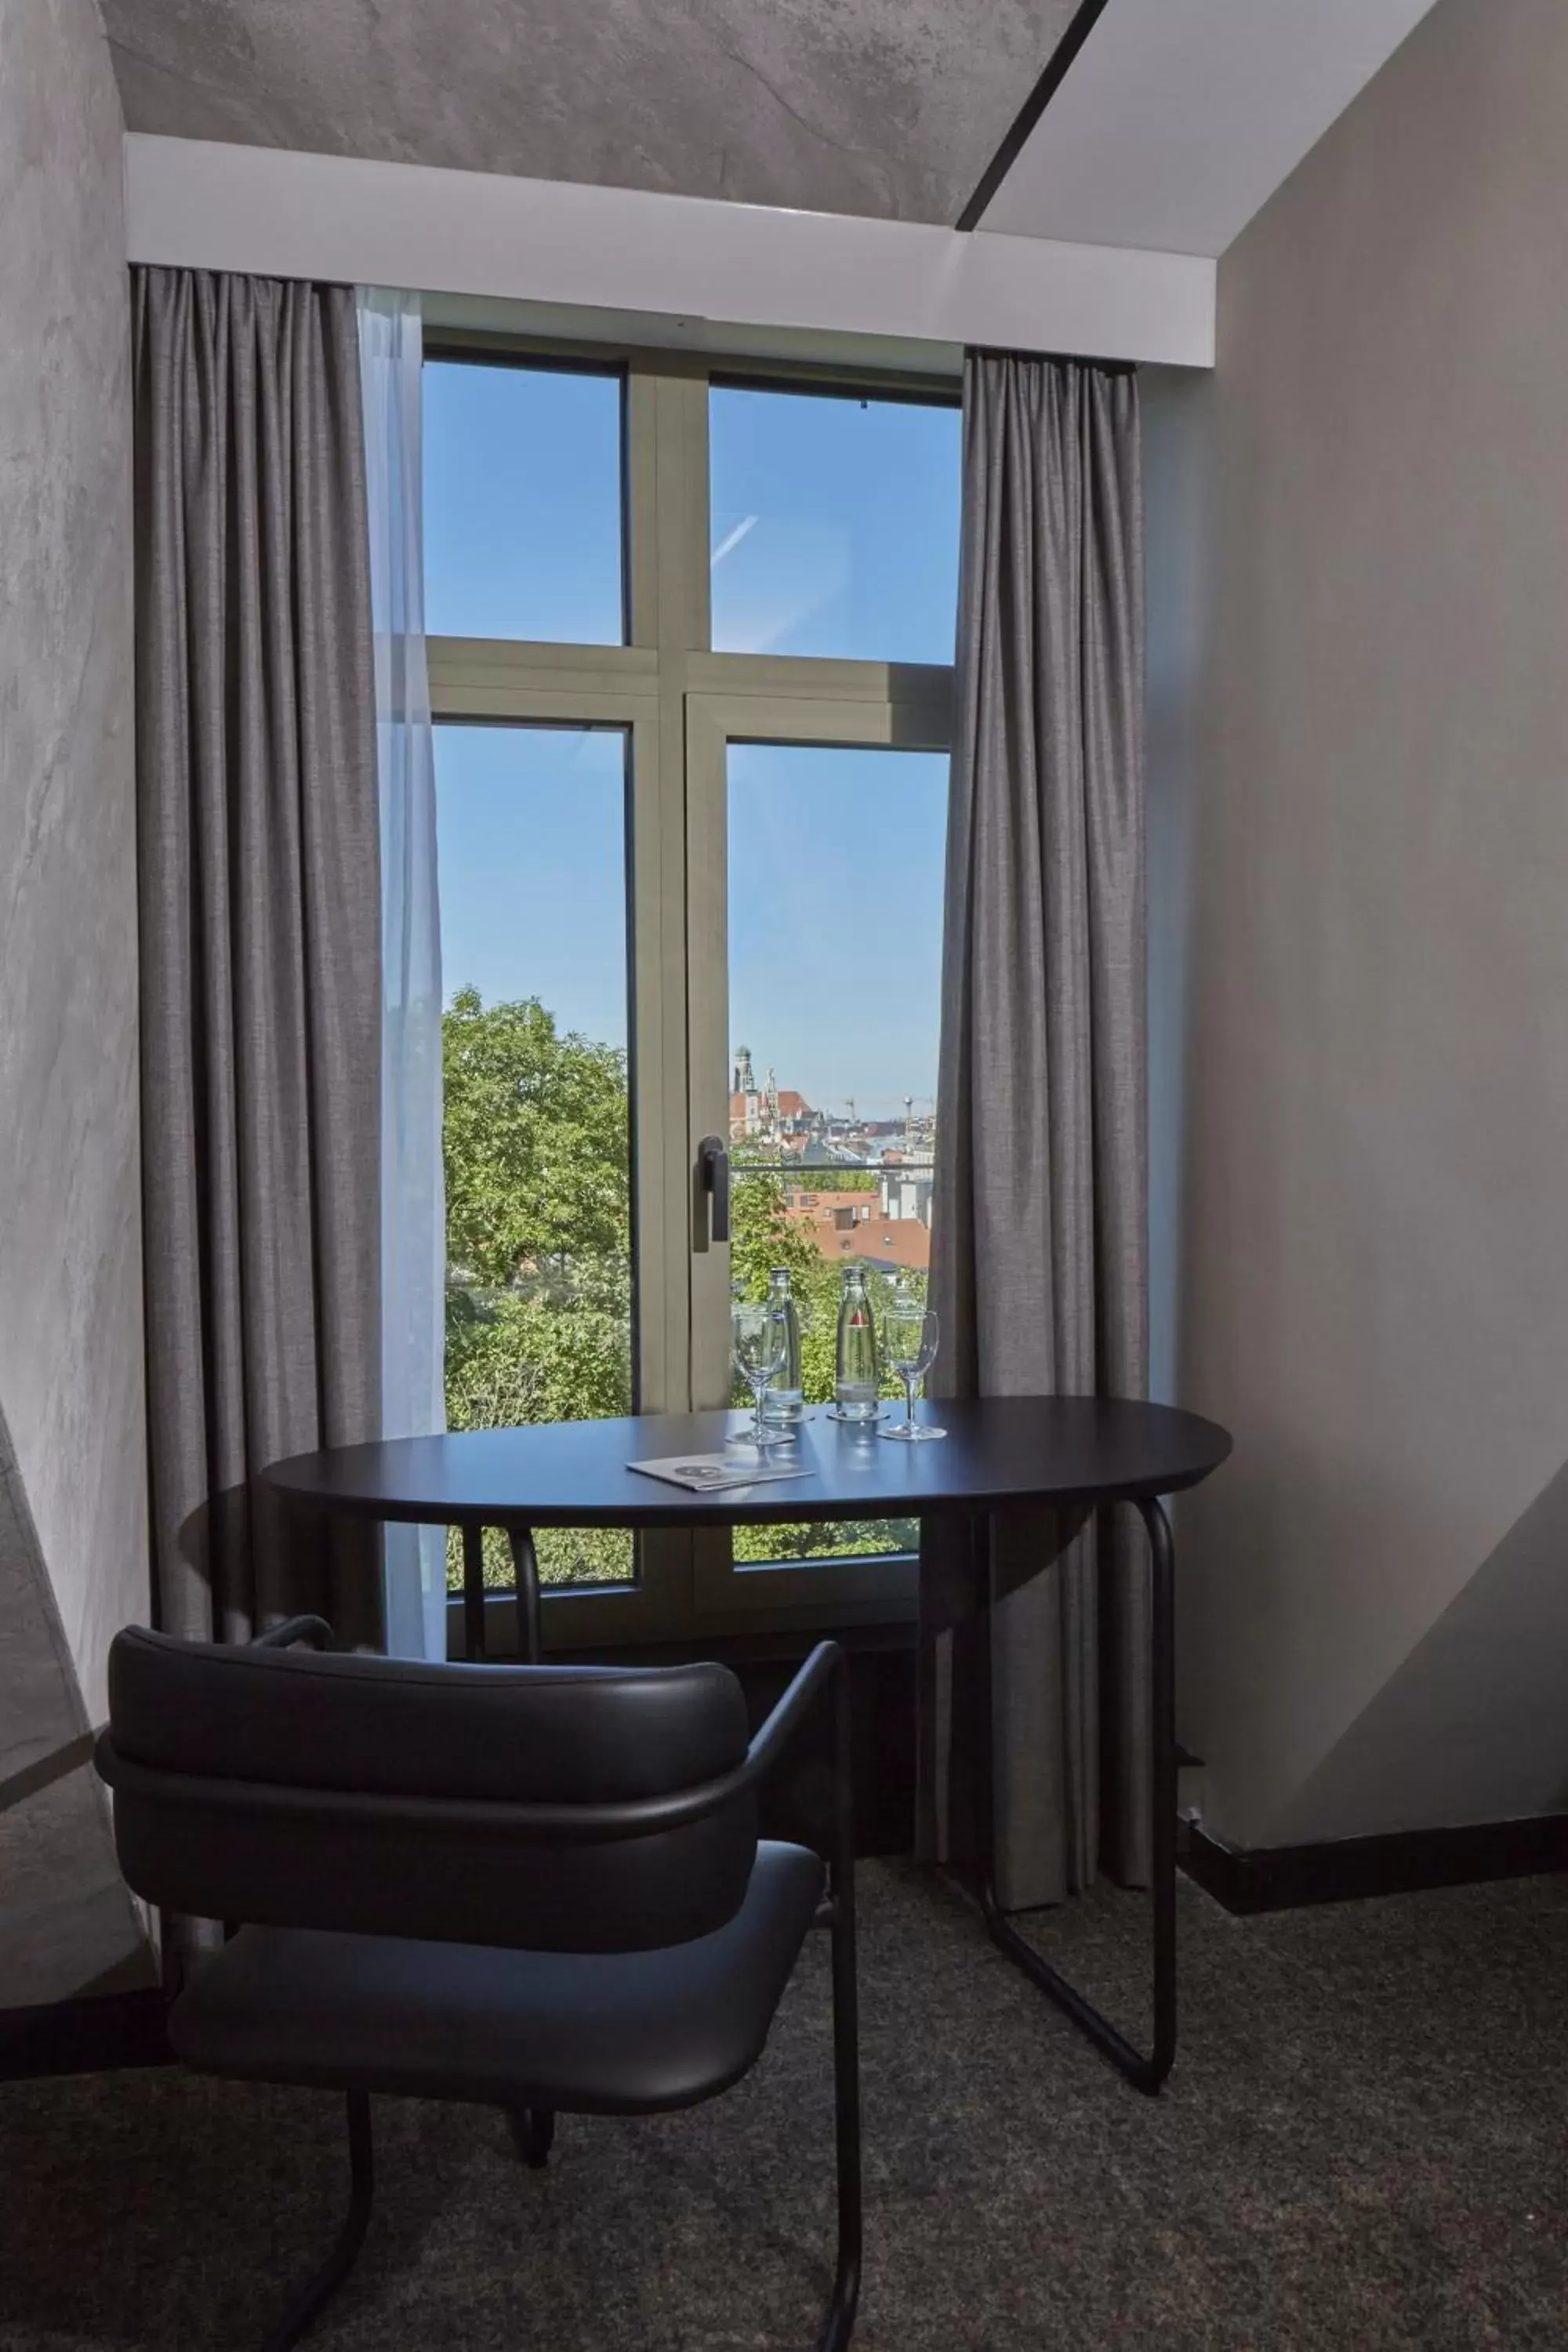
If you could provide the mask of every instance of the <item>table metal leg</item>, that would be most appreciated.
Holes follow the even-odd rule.
[[[540,1591],[536,1551],[531,1528],[512,1525],[507,1531],[516,1574],[519,1654],[524,1662],[537,1663],[541,1654]],[[465,1650],[469,1662],[482,1662],[488,1657],[483,1569],[483,1529],[473,1525],[462,1528]]]
[[[519,1654],[523,1663],[537,1664],[541,1654],[540,1598],[537,1557],[531,1530],[524,1527],[512,1526],[507,1529],[516,1576]],[[512,2110],[510,2116],[512,2136],[520,2155],[529,2168],[544,2168],[555,2135],[556,2117],[552,2110],[537,2108]]]
[[[526,1663],[538,1663],[541,1656],[541,1625],[539,1574],[534,1539],[529,1528],[514,1526],[508,1530],[516,1577],[520,1657]]]
[[[994,1942],[1083,2031],[1142,2093],[1157,2095],[1171,2068],[1176,2049],[1176,1863],[1177,1755],[1174,1723],[1173,1546],[1168,1519],[1160,1500],[1151,1498],[1135,1501],[1150,1538],[1152,1559],[1151,1700],[1152,1891],[1153,1923],[1153,2045],[1145,2056],[1019,1934],[997,1902],[994,1889],[989,1561],[984,1578],[986,1622],[982,1646],[984,1700],[980,1711],[981,1769],[982,1907]]]
[[[467,1525],[462,1528],[465,1654],[469,1662],[483,1661],[487,1655],[483,1570],[483,1528]]]

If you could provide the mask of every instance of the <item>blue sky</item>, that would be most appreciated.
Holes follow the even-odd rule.
[[[750,1045],[759,1081],[771,1063],[782,1087],[795,1087],[817,1108],[838,1108],[848,1096],[869,1117],[900,1116],[906,1093],[929,1110],[935,1090],[947,760],[933,753],[735,744],[729,756],[731,1041]]]
[[[423,371],[426,624],[431,635],[531,638],[591,644],[621,641],[620,383],[615,376],[433,362]]]
[[[906,1092],[928,1101],[934,1090],[946,760],[931,754],[737,744],[730,755],[731,1037],[816,1102],[890,1116]],[[711,412],[714,645],[721,649],[933,662],[951,660],[957,562],[959,426],[956,410],[715,388]],[[432,633],[615,643],[621,637],[619,385],[609,377],[433,362],[425,372],[426,625]],[[624,738],[611,731],[447,726],[437,730],[444,973],[447,992],[471,982],[487,999],[537,993],[567,1028],[625,1044],[627,965]]]
[[[440,726],[436,736],[443,978],[447,997],[461,985],[476,985],[486,1003],[538,994],[562,1026],[623,1047],[627,1042],[627,931],[625,835],[625,738],[619,731]]]
[[[713,644],[718,650],[932,663],[950,663],[953,655],[959,516],[959,413],[952,408],[714,387],[710,408]]]

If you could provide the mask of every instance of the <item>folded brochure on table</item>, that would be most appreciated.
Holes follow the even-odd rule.
[[[748,1465],[722,1454],[706,1454],[630,1462],[627,1468],[695,1492],[709,1492],[761,1483],[807,1477],[813,1474],[810,1465],[774,1465],[763,1463]]]

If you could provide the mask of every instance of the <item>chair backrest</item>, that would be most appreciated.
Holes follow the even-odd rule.
[[[651,1669],[446,1664],[309,1651],[196,1644],[134,1628],[117,1635],[110,1657],[110,1726],[100,1743],[100,1770],[114,1790],[120,1864],[131,1886],[150,1902],[202,1917],[552,1950],[640,1950],[690,1939],[732,1918],[744,1895],[756,1850],[755,1802],[748,1787],[700,1820],[619,1836],[599,1810],[671,1797],[721,1779],[743,1762],[748,1740],[747,1707],[735,1676],[715,1664]]]

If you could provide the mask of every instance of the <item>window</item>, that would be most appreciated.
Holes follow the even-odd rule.
[[[424,368],[425,560],[426,627],[433,635],[619,645],[625,637],[622,487],[622,385],[617,374],[436,360]]]
[[[633,1410],[633,1245],[630,1211],[625,737],[623,731],[443,725],[437,731],[438,863],[445,992],[444,1042],[447,1275],[446,1384],[448,1426],[458,1430],[625,1413]],[[632,1539],[614,1531],[541,1530],[536,1542],[542,1576],[559,1583],[626,1580],[632,1573]],[[487,1579],[507,1586],[512,1574],[504,1535],[487,1530]],[[461,1590],[460,1545],[449,1539],[449,1588]]]
[[[710,397],[713,646],[717,650],[933,664],[952,662],[955,630],[960,484],[960,416],[956,406],[719,386]]]
[[[763,1108],[754,1132],[735,1139],[733,1197],[742,1247],[767,1247],[792,1271],[811,1323],[805,1349],[807,1402],[830,1402],[840,1259],[876,1264],[898,1251],[900,1270],[922,1276],[930,1264],[930,1199],[909,1224],[902,1248],[875,1223],[884,1155],[894,1150],[909,1172],[930,1175],[933,1148],[947,791],[946,756],[925,751],[731,742],[727,753],[729,1010],[736,1086],[754,1087]],[[822,1216],[784,1198],[786,1178],[803,1163],[832,1170],[835,1188]],[[830,1555],[838,1546],[831,1528],[800,1538],[808,1556]],[[871,1540],[870,1549],[907,1549],[908,1529],[897,1542]]]
[[[936,1013],[957,549],[957,401],[716,383],[691,355],[554,353],[455,340],[426,361],[426,546],[445,972],[449,1267],[448,1414],[454,1427],[726,1402],[731,1284],[762,1285],[775,1261],[795,1268],[810,1320],[808,1394],[828,1396],[841,1265],[919,1271],[929,1250]],[[724,1537],[539,1531],[546,1647],[722,1630],[757,1616],[908,1611],[913,1529],[866,1527]],[[727,1138],[733,1165],[734,1247],[709,1246],[694,1227],[692,1172],[699,1140]],[[500,1544],[486,1576],[510,1587],[510,1562]]]

